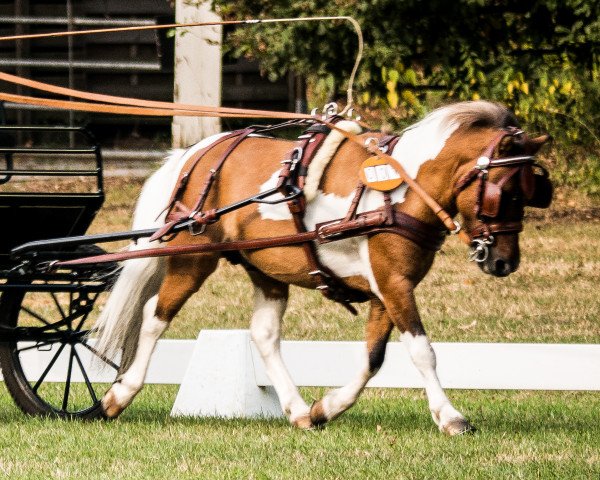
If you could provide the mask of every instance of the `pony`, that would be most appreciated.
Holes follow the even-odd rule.
[[[363,366],[349,384],[330,391],[310,406],[303,400],[286,369],[280,353],[280,324],[287,305],[289,284],[311,289],[317,286],[302,246],[291,245],[236,252],[235,258],[244,265],[254,287],[254,309],[250,323],[251,336],[260,353],[283,410],[292,425],[304,429],[324,425],[350,408],[383,363],[388,340],[394,327],[400,331],[400,337],[424,381],[431,416],[441,432],[451,435],[474,431],[472,424],[451,404],[436,375],[436,357],[422,323],[413,292],[432,266],[436,252],[408,238],[385,231],[316,245],[318,260],[349,288],[360,293],[371,304],[365,328],[366,346]],[[505,106],[485,101],[455,103],[441,107],[402,132],[389,154],[453,217],[460,213],[467,232],[489,228],[481,219],[481,184],[471,178],[486,149],[495,155],[534,155],[550,137],[531,138],[517,131],[518,120]],[[184,303],[216,269],[223,252],[206,252],[189,255],[127,260],[97,324],[99,350],[109,357],[122,348],[122,362],[117,379],[101,400],[106,417],[118,417],[141,389],[154,346]],[[361,164],[370,154],[354,142],[347,142],[334,130],[325,140],[308,170],[306,181],[306,207],[304,221],[307,229],[344,216],[352,204]],[[227,205],[275,187],[282,168],[281,160],[295,147],[292,141],[261,135],[250,135],[235,147],[220,170],[206,198],[206,209]],[[234,140],[218,141],[220,136],[210,137],[184,151],[174,151],[166,162],[144,185],[134,215],[134,229],[163,225],[169,198],[183,167],[199,151],[212,145],[191,173],[179,201],[191,209],[212,166]],[[252,204],[231,212],[196,236],[184,230],[165,242],[170,246],[243,240],[290,234],[298,232],[287,204]],[[498,224],[520,224],[528,197],[513,165],[486,170],[488,183],[498,190],[494,221]],[[496,228],[484,238],[485,255],[479,255],[478,264],[486,274],[505,276],[518,269],[520,258],[518,239],[520,228]],[[441,229],[440,221],[415,192],[404,183],[390,193],[392,209]],[[383,206],[384,194],[367,187],[357,206],[358,213]],[[358,134],[360,127],[349,120],[339,123],[341,128]],[[361,141],[383,137],[379,132],[359,133]],[[146,248],[149,241],[142,241],[132,248]],[[501,134],[512,127],[513,135]]]

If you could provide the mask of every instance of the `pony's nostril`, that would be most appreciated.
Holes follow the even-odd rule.
[[[495,262],[495,271],[500,274],[509,273],[508,270],[508,265],[505,261],[501,259],[497,259]]]

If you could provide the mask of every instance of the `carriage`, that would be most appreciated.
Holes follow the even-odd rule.
[[[90,418],[101,415],[98,390],[94,383],[100,377],[91,371],[98,368],[89,360],[96,355],[93,343],[87,336],[89,327],[100,305],[99,298],[110,286],[119,269],[115,263],[98,268],[75,268],[61,272],[42,271],[39,267],[47,259],[70,259],[101,252],[100,248],[92,244],[63,245],[47,249],[33,247],[15,258],[10,251],[19,245],[55,237],[79,236],[85,233],[104,201],[102,154],[100,147],[88,130],[75,127],[23,127],[0,125],[0,223],[4,226],[0,242],[0,365],[6,386],[17,405],[27,414]],[[99,360],[109,367],[103,374],[107,381],[113,381],[117,365],[108,359]]]

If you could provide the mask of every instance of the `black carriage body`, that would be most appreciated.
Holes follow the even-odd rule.
[[[0,271],[4,271],[3,277],[11,276],[10,272],[16,264],[10,257],[10,251],[15,247],[24,243],[47,238],[74,236],[85,233],[104,201],[103,180],[103,168],[101,151],[93,136],[86,129],[71,127],[28,127],[0,126],[0,157],[4,164],[0,170],[0,223],[3,227],[3,233],[0,237]],[[53,191],[27,191],[26,184],[43,178],[73,179],[73,184],[87,178],[93,181],[93,191],[80,192],[61,189]],[[27,140],[25,145],[20,145],[19,140],[25,135],[36,134],[55,144],[67,142],[72,144],[48,147],[39,147]],[[1,188],[15,184],[26,186],[21,188]],[[19,160],[27,164],[23,167],[15,167]],[[0,283],[0,291],[5,288]]]
[[[68,259],[103,252],[94,245],[62,244],[43,249],[29,249],[26,254],[15,256],[11,251],[17,246],[55,237],[75,237],[84,235],[104,202],[102,157],[100,148],[92,135],[86,129],[67,127],[21,127],[0,125],[0,224],[2,228],[0,240],[0,363],[5,384],[16,403],[25,413],[36,415],[53,415],[69,418],[95,418],[103,415],[96,389],[99,381],[91,377],[88,356],[97,354],[89,337],[89,329],[98,310],[98,298],[109,287],[117,272],[116,265],[50,272],[39,267],[45,260]],[[112,368],[112,380],[119,366],[100,355],[101,360]]]

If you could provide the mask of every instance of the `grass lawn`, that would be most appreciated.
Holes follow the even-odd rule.
[[[549,212],[525,222],[525,230],[521,236],[522,263],[518,271],[506,278],[495,278],[482,272],[466,259],[467,249],[456,237],[449,238],[438,255],[432,269],[415,292],[425,328],[433,341],[493,342],[497,341],[520,342],[600,343],[600,211],[598,200],[576,199],[585,208],[577,210],[573,219],[572,194],[559,192],[556,204]],[[166,336],[172,338],[195,338],[201,328],[248,328],[252,307],[252,287],[243,269],[223,261],[221,267],[207,281],[198,294],[191,298],[174,321]],[[323,298],[318,292],[292,288],[288,309],[284,319],[283,336],[287,339],[340,340],[362,340],[366,307],[361,305],[359,317],[352,317],[340,306]],[[129,229],[132,206],[142,184],[141,179],[108,178],[107,183],[107,202],[92,227],[94,233]],[[539,210],[530,210],[527,215],[539,214]]]
[[[596,393],[454,391],[450,393],[456,404],[475,420],[480,430],[473,436],[449,438],[437,432],[429,417],[424,396],[419,391],[368,390],[354,408],[324,429],[310,432],[294,430],[283,420],[238,420],[170,419],[168,414],[176,392],[176,386],[148,386],[119,420],[111,422],[71,422],[25,418],[12,404],[4,391],[0,396],[0,475],[7,478],[66,478],[70,479],[159,478],[255,478],[259,479],[384,478],[415,479],[532,478],[589,479],[600,477],[600,396]],[[306,397],[321,395],[320,389],[305,390]]]
[[[276,478],[378,478],[435,479],[540,478],[581,479],[600,478],[600,392],[450,391],[451,400],[480,428],[475,435],[449,439],[438,432],[431,419],[423,392],[416,390],[368,389],[355,407],[324,429],[308,432],[293,430],[284,420],[240,420],[170,419],[169,414],[178,387],[149,385],[117,421],[88,423],[26,418],[13,404],[4,388],[0,388],[0,476],[10,478],[108,478]],[[503,280],[485,275],[466,260],[466,249],[454,239],[448,240],[426,280],[418,287],[417,296],[425,325],[434,341],[482,341],[600,343],[600,222],[597,215],[582,214],[576,218],[558,216],[529,220],[522,238],[522,265],[518,272]],[[251,293],[243,269],[224,264],[182,311],[167,334],[172,338],[194,338],[200,328],[247,328],[251,307]],[[294,289],[284,323],[285,339],[362,340],[365,308],[356,319],[317,293]],[[132,205],[142,182],[107,178],[108,202],[91,230],[97,232],[128,230]],[[322,397],[322,389],[303,389],[305,399]]]

